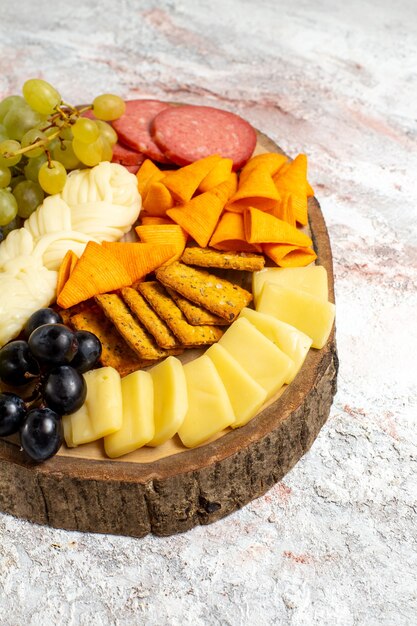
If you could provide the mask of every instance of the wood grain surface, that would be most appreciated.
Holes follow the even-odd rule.
[[[185,531],[199,524],[208,524],[225,516],[263,494],[284,476],[310,448],[328,416],[335,392],[338,364],[334,328],[324,349],[310,351],[300,373],[278,398],[245,426],[230,432],[208,444],[192,450],[183,450],[147,463],[141,463],[117,460],[77,457],[75,451],[69,456],[59,455],[40,465],[28,462],[14,443],[0,439],[0,510],[39,523],[58,528],[141,537],[151,532],[158,535],[169,535]],[[329,280],[329,298],[334,302],[334,287],[331,248],[326,228],[319,204],[315,198],[309,198],[310,229],[319,263],[327,269]],[[281,151],[270,139],[258,132],[258,151]]]

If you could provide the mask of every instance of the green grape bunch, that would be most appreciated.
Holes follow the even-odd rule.
[[[0,241],[10,230],[20,227],[23,220],[30,216],[42,202],[46,194],[60,193],[65,185],[68,171],[85,167],[92,167],[103,161],[111,161],[114,145],[117,140],[117,135],[109,122],[119,118],[125,111],[125,103],[120,97],[112,94],[102,94],[95,98],[91,105],[80,107],[73,106],[63,101],[58,91],[46,81],[39,79],[30,79],[25,82],[22,90],[23,96],[13,95],[0,101]],[[93,111],[95,119],[82,116],[88,111]]]

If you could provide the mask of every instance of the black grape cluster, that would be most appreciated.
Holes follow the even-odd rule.
[[[11,342],[0,348],[0,379],[3,384],[13,388],[27,389],[31,385],[32,397],[26,401],[17,393],[5,391],[0,394],[0,437],[20,433],[21,446],[30,459],[37,462],[45,461],[58,451],[63,441],[62,416],[76,412],[83,404],[87,394],[86,384],[82,374],[92,368],[100,357],[102,347],[99,340],[93,333],[86,331],[73,331],[64,324],[61,316],[51,308],[43,308],[35,312],[28,320],[23,331],[23,338]]]

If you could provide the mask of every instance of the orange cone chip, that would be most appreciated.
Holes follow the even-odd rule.
[[[204,178],[199,185],[198,189],[201,193],[208,191],[224,182],[229,179],[233,166],[233,160],[229,158],[223,158],[217,162],[210,172]]]
[[[211,238],[209,245],[219,250],[230,251],[253,252],[262,252],[261,245],[251,244],[246,241],[245,235],[243,213],[236,213],[225,211],[221,217],[217,226]]]
[[[261,164],[249,171],[246,177],[240,178],[238,189],[226,206],[227,210],[237,212],[243,212],[245,208],[252,206],[264,211],[273,211],[278,205],[281,199],[281,196],[274,183],[274,181],[266,165]]]
[[[142,242],[154,245],[161,245],[168,244],[174,247],[175,252],[170,261],[178,260],[182,254],[187,241],[187,234],[182,227],[177,224],[171,222],[170,224],[151,225],[153,224],[137,226],[135,230]]]
[[[294,245],[300,247],[308,247],[312,245],[311,239],[301,231],[296,228],[272,215],[251,207],[244,214],[244,224],[246,240],[250,243],[282,243]]]
[[[308,247],[300,247],[284,244],[264,244],[262,247],[265,254],[275,262],[280,267],[303,267],[308,265],[314,261],[317,257],[317,256],[313,249]]]
[[[139,169],[136,175],[138,183],[138,189],[143,201],[146,196],[150,183],[156,181],[161,180],[165,175],[150,159],[146,159],[142,164]]]
[[[57,297],[59,295],[70,276],[73,269],[78,260],[78,256],[71,250],[68,250],[63,259],[58,272],[57,285]]]
[[[312,189],[307,182],[307,158],[305,154],[299,154],[288,166],[284,167],[275,174],[273,179],[279,192],[283,196],[290,194],[293,198],[293,205],[295,220],[304,226],[308,223],[307,212],[307,184],[311,193]]]
[[[213,155],[198,160],[177,170],[167,173],[163,179],[162,182],[171,193],[177,202],[182,203],[186,203],[191,199],[201,182],[213,168],[222,158],[218,155]]]
[[[61,307],[65,309],[84,301],[95,295],[104,293],[128,286],[132,283],[131,278],[128,272],[122,264],[111,252],[101,245],[90,241],[78,261],[72,273],[63,288],[57,299],[57,304]]]
[[[232,174],[227,181],[209,191],[194,197],[194,198],[184,205],[168,210],[167,215],[183,228],[201,247],[206,247],[214,231],[225,204],[236,186],[236,174]]]
[[[266,168],[270,175],[274,176],[288,161],[287,157],[281,154],[275,153],[262,153],[251,158],[242,169],[240,176],[241,180],[245,179],[252,170],[260,166]]]
[[[143,210],[147,213],[145,215],[162,217],[166,215],[167,210],[173,207],[174,203],[171,193],[164,184],[158,181],[154,181],[149,184],[146,195],[143,201]]]

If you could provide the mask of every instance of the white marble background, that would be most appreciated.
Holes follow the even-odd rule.
[[[0,514],[0,625],[5,626],[95,626],[144,624],[148,626],[266,626],[278,624],[297,626],[410,626],[417,623],[416,481],[417,227],[417,6],[415,0],[241,0],[88,1],[2,0],[0,18],[0,97],[18,91],[27,77],[45,77],[71,102],[87,101],[105,90],[125,96],[148,96],[215,105],[238,112],[278,142],[291,156],[304,150],[310,157],[310,179],[322,204],[333,247],[336,279],[338,344],[341,362],[339,390],[328,422],[309,454],[267,495],[219,523],[170,538],[135,539],[51,530]]]

